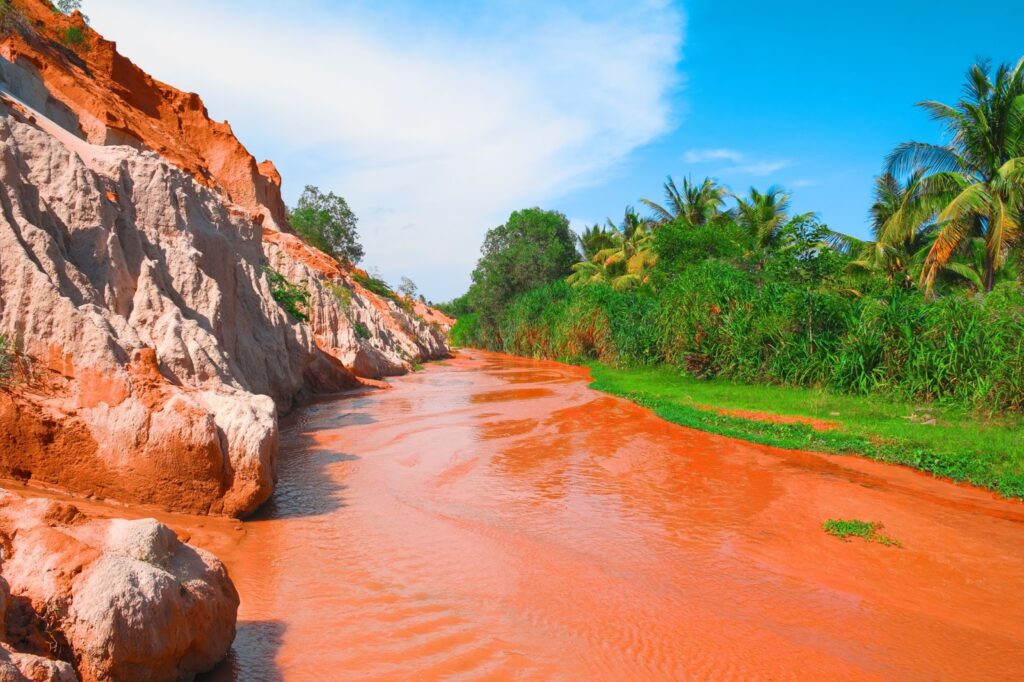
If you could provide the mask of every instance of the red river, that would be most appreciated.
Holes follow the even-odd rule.
[[[278,491],[256,519],[223,531],[215,521],[192,535],[225,559],[242,597],[238,635],[229,659],[208,680],[504,680],[847,679],[986,680],[1024,677],[1024,505],[905,469],[853,457],[820,455],[757,446],[668,424],[633,404],[589,389],[586,369],[481,352],[461,352],[456,358],[392,382],[395,388],[310,405],[284,421]],[[903,547],[837,539],[821,530],[828,517],[878,520]]]

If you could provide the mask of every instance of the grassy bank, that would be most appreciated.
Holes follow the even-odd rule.
[[[913,467],[933,474],[995,490],[1008,497],[1024,498],[1024,420],[1017,416],[991,420],[954,407],[900,403],[868,396],[840,395],[821,389],[739,384],[719,379],[695,379],[666,367],[625,369],[596,364],[591,366],[595,389],[625,398],[653,410],[660,417],[677,424],[766,445],[832,453],[849,453]],[[753,418],[719,412],[750,412],[828,422],[833,427],[823,431],[805,423],[773,423],[758,415]]]

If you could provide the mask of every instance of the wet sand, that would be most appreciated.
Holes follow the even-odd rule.
[[[238,635],[229,660],[209,680],[476,679],[635,680],[696,679],[1010,679],[1024,672],[1024,505],[912,471],[861,459],[776,450],[670,425],[631,403],[589,390],[585,369],[477,352],[462,352],[458,358],[393,381],[394,389],[310,405],[283,425],[279,488],[265,510],[224,539],[211,525],[193,537],[225,559],[242,597]],[[831,537],[820,527],[829,516],[880,521],[903,548]]]

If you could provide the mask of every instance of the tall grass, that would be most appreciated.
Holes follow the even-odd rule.
[[[889,395],[903,400],[947,402],[991,413],[1003,410],[1024,411],[1024,295],[1018,285],[1002,285],[988,295],[960,292],[930,301],[918,292],[892,288],[870,296],[840,289],[817,289],[799,282],[775,281],[725,261],[707,260],[681,270],[654,293],[650,287],[624,293],[603,285],[574,288],[560,281],[523,294],[504,310],[496,332],[483,330],[473,316],[461,317],[451,335],[455,344],[491,348],[516,354],[578,362],[593,360],[625,366],[666,364],[695,377],[722,377],[750,383],[827,387],[843,393]]]

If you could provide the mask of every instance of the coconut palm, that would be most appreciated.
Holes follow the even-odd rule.
[[[996,280],[996,274],[1005,263],[1010,249],[1021,237],[1021,210],[1024,204],[1024,64],[1024,58],[1016,66],[1000,65],[993,76],[989,62],[979,61],[968,70],[964,96],[953,106],[928,100],[918,104],[944,125],[952,140],[946,146],[912,141],[900,145],[888,156],[887,171],[900,176],[920,167],[925,169],[915,210],[921,215],[935,216],[935,239],[926,256],[921,276],[926,291],[930,291],[937,274],[976,237],[984,240],[986,253],[981,275],[983,289],[990,292]],[[906,229],[916,221],[908,219],[901,229]]]
[[[736,223],[748,231],[758,247],[766,247],[774,241],[780,229],[787,221],[790,202],[790,195],[774,185],[763,193],[752,187],[747,198],[736,196]]]
[[[987,247],[984,239],[976,237],[970,240],[954,260],[946,264],[945,273],[955,278],[966,282],[975,290],[980,291],[984,289],[984,269],[987,256]],[[1018,264],[1010,260],[1003,265],[995,274],[995,285],[1004,282],[1015,282],[1019,276]]]
[[[599,251],[614,245],[614,236],[617,230],[613,225],[611,229],[596,224],[587,228],[579,235],[578,240],[585,260],[588,261]]]
[[[631,288],[646,281],[648,277],[646,271],[657,261],[652,247],[653,232],[651,223],[637,214],[631,207],[627,207],[620,226],[608,219],[609,229],[603,231],[610,236],[611,244],[593,254],[591,258],[574,265],[572,274],[566,280],[574,285],[582,285],[600,282],[609,282],[614,288],[622,290]]]
[[[903,184],[893,173],[886,172],[875,178],[875,200],[869,210],[873,240],[864,242],[841,234],[830,242],[842,251],[857,254],[846,269],[853,272],[885,274],[890,281],[900,280],[905,286],[912,286],[911,271],[918,275],[934,237],[935,226],[930,220],[931,214],[922,198],[924,170],[916,168]]]
[[[647,199],[639,200],[654,212],[656,222],[665,223],[682,218],[694,226],[702,226],[721,213],[728,192],[711,178],[706,178],[699,185],[694,183],[688,178],[684,178],[681,191],[676,185],[670,175],[664,185],[665,198],[666,202],[664,206]]]

